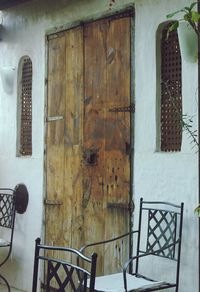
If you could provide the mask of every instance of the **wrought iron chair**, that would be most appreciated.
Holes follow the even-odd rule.
[[[87,257],[75,249],[67,247],[63,247],[44,245],[40,243],[40,238],[37,238],[35,242],[35,253],[34,264],[33,279],[32,292],[36,292],[37,290],[39,263],[42,260],[45,268],[46,274],[44,277],[44,283],[42,283],[42,288],[47,292],[52,291],[63,292],[67,291],[92,292],[94,291],[96,268],[96,264],[97,254],[93,253],[91,257]]]
[[[112,292],[155,291],[174,288],[176,292],[178,292],[179,286],[180,257],[181,251],[182,226],[183,218],[183,203],[180,205],[176,205],[171,203],[144,201],[141,197],[140,204],[138,229],[130,233],[125,234],[109,240],[88,244],[81,248],[80,251],[84,254],[88,252],[89,248],[104,244],[108,244],[115,241],[132,234],[137,235],[136,244],[133,239],[136,255],[130,257],[128,261],[124,264],[123,271],[116,273],[96,277],[95,284],[95,291],[108,292]],[[165,270],[169,268],[169,262],[172,273],[170,281],[166,278],[166,273],[164,272],[164,278],[155,280],[150,274],[156,270],[156,264],[160,271],[163,264]],[[173,267],[171,267],[171,263],[173,263]],[[148,267],[152,267],[151,271]],[[166,265],[167,259],[169,261]],[[161,276],[161,272],[158,275]],[[156,261],[154,265],[154,260]]]
[[[0,189],[0,229],[1,229],[0,248],[6,248],[6,253],[0,263],[1,268],[8,259],[11,253],[13,240],[14,227],[15,223],[15,195],[12,189]],[[10,287],[8,282],[5,277],[0,274],[0,277],[6,285],[8,289],[8,291],[10,291]]]
[[[16,212],[23,214],[26,210],[28,203],[28,192],[26,186],[23,184],[18,184],[14,189],[4,188],[0,188],[0,252],[2,247],[4,248],[4,252],[2,257],[0,259],[0,269],[6,262],[11,254],[13,243],[13,239],[15,223],[15,218]],[[10,292],[10,286],[8,282],[4,276],[0,273],[0,278],[7,287],[8,291]]]

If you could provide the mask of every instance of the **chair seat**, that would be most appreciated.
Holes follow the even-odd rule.
[[[10,242],[4,239],[0,238],[0,247],[3,247],[10,246]]]
[[[118,274],[113,274],[109,275],[96,277],[95,284],[95,291],[108,292],[124,292],[124,286],[123,273],[116,273]],[[141,278],[139,278],[127,273],[126,275],[127,277],[127,291],[141,291],[142,289],[151,288],[157,288],[166,283],[164,282],[154,282]]]

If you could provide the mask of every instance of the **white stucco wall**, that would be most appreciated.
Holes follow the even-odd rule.
[[[136,5],[136,44],[135,48],[136,62],[136,102],[135,125],[135,149],[134,172],[134,193],[137,200],[141,195],[146,199],[158,199],[176,202],[184,201],[185,205],[182,259],[180,287],[180,292],[193,291],[197,291],[198,283],[198,267],[197,263],[198,245],[197,237],[198,235],[198,220],[194,215],[193,210],[198,201],[198,187],[197,183],[198,161],[196,150],[192,148],[188,136],[184,131],[183,138],[182,149],[180,153],[164,153],[156,152],[156,109],[155,105],[156,91],[156,67],[155,42],[152,42],[155,36],[155,32],[159,24],[166,20],[165,15],[187,5],[189,1],[143,1]],[[182,55],[183,105],[183,112],[197,117],[197,64],[186,62]],[[160,268],[155,266],[155,270]],[[194,128],[198,127],[194,124]]]
[[[0,187],[14,187],[17,183],[22,182],[26,184],[29,191],[29,205],[27,211],[24,215],[17,215],[15,235],[12,256],[4,269],[6,276],[12,285],[26,291],[31,291],[34,245],[35,238],[42,235],[43,197],[44,175],[43,165],[44,157],[44,121],[46,57],[45,52],[45,36],[46,32],[60,26],[69,24],[75,21],[84,19],[90,16],[96,16],[109,10],[108,0],[90,0],[64,1],[36,0],[32,3],[28,3],[3,11],[2,16],[3,31],[0,46],[0,67],[14,67],[14,85],[11,93],[5,93],[1,83],[0,88]],[[197,261],[198,247],[198,231],[197,218],[192,214],[198,200],[197,171],[197,153],[191,148],[190,141],[184,133],[182,149],[181,153],[164,153],[156,152],[156,44],[155,37],[157,28],[160,23],[167,20],[165,16],[169,13],[185,6],[189,0],[137,0],[135,4],[136,11],[135,30],[135,100],[136,104],[135,121],[135,133],[134,178],[134,197],[137,205],[141,196],[147,199],[159,199],[176,202],[185,201],[184,225],[180,292],[198,292],[198,265]],[[23,55],[29,55],[33,63],[33,157],[16,157],[17,72],[19,60]],[[182,59],[183,80],[183,97],[184,113],[197,116],[197,63],[189,63]],[[134,1],[122,0],[116,0],[115,10],[133,2]]]

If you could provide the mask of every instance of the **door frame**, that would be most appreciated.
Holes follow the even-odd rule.
[[[134,5],[126,5],[119,9],[112,9],[112,11],[101,12],[78,21],[74,21],[61,26],[46,30],[45,39],[45,83],[44,106],[44,145],[43,178],[44,178],[43,185],[43,216],[42,237],[45,238],[46,230],[45,200],[46,196],[47,188],[47,173],[46,158],[47,160],[46,152],[47,146],[46,142],[47,128],[47,110],[48,92],[47,88],[48,82],[48,37],[56,34],[76,27],[87,23],[94,22],[98,20],[110,17],[115,17],[119,19],[120,15],[126,16],[131,16],[130,45],[131,43],[130,54],[130,73],[131,83],[130,94],[131,92],[130,100],[131,104],[135,105],[135,12]],[[130,202],[129,211],[129,231],[132,231],[133,227],[133,221],[134,201],[133,202],[134,196],[133,188],[134,184],[134,132],[135,116],[134,118],[135,108],[133,112],[130,111],[130,161],[130,194],[129,201],[133,203],[132,205]],[[132,254],[133,246],[132,240],[132,236],[130,236],[129,241],[129,258]]]

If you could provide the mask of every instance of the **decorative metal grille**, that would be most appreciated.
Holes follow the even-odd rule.
[[[43,286],[49,291],[48,289],[52,289],[54,291],[69,291],[67,290],[74,291],[82,291],[80,287],[83,280],[87,282],[87,276],[88,276],[87,272],[83,273],[83,272],[77,270],[77,268],[64,263],[58,262],[53,262],[53,260],[48,260],[47,275],[47,284]],[[54,287],[51,286],[51,281],[52,283]],[[82,276],[84,278],[81,280]]]
[[[10,228],[12,228],[12,224],[14,208],[14,199],[13,195],[8,194],[4,194],[0,193],[0,226]]]
[[[157,255],[163,257],[169,258],[171,259],[175,259],[175,245],[173,245],[158,253],[154,252],[159,249],[164,248],[171,244],[175,244],[176,240],[176,233],[177,227],[176,229],[177,221],[177,214],[173,212],[158,210],[154,210],[150,209],[148,212],[148,226],[147,245],[147,249],[146,247],[147,252],[153,252]]]
[[[23,155],[31,155],[32,153],[32,64],[31,59],[27,57],[23,61],[22,71],[21,98],[21,126],[20,131],[21,129],[20,138],[20,154]]]
[[[182,133],[182,126],[181,122],[182,112],[182,90],[181,57],[179,44],[177,31],[171,31],[167,37],[167,33],[168,29],[171,24],[168,24],[164,29],[162,33],[161,46],[161,151],[181,151]]]

